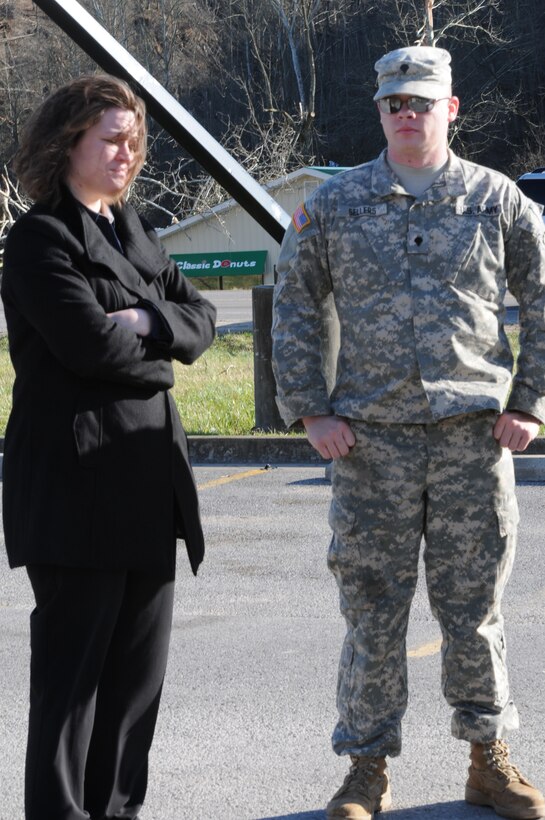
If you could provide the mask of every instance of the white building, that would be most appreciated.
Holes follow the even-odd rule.
[[[224,276],[256,274],[262,276],[265,284],[273,284],[275,268],[279,252],[279,245],[235,200],[231,199],[218,205],[206,213],[193,216],[159,231],[158,234],[168,254],[174,257],[185,276],[195,277]],[[268,193],[291,215],[300,203],[307,198],[314,189],[333,174],[345,169],[338,167],[305,167],[273,181],[264,186]]]

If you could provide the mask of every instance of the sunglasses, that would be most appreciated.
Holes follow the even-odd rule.
[[[406,100],[402,100],[399,96],[390,96],[378,100],[378,107],[383,113],[390,114],[399,113],[405,101],[409,110],[416,113],[425,113],[431,111],[438,100],[419,97],[418,96],[410,97]],[[450,99],[448,98],[438,98],[441,99]]]

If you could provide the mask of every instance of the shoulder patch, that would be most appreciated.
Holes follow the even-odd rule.
[[[311,220],[307,212],[303,203],[301,203],[297,208],[293,214],[292,218],[292,222],[295,229],[299,235],[303,230],[311,225]]]

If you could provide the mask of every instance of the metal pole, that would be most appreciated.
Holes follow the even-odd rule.
[[[80,47],[105,71],[129,82],[144,100],[151,117],[194,157],[196,161],[222,185],[229,193],[276,241],[281,242],[290,220],[289,216],[281,207],[203,127],[181,106],[179,102],[132,57],[76,0],[34,0],[35,4],[40,8]]]

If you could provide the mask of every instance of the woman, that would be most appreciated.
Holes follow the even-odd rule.
[[[148,752],[152,741],[166,663],[172,613],[176,536],[184,538],[194,573],[204,553],[196,490],[189,463],[184,432],[168,389],[173,385],[172,359],[191,364],[213,341],[215,312],[163,253],[154,232],[125,201],[126,191],[144,163],[146,136],[144,103],[124,83],[110,76],[86,76],[69,83],[46,99],[28,123],[14,166],[20,181],[35,204],[11,229],[5,249],[2,290],[15,378],[12,410],[5,437],[3,497],[5,539],[11,567],[26,566],[37,604],[31,616],[31,691],[25,787],[25,820],[136,819],[146,792]]]

